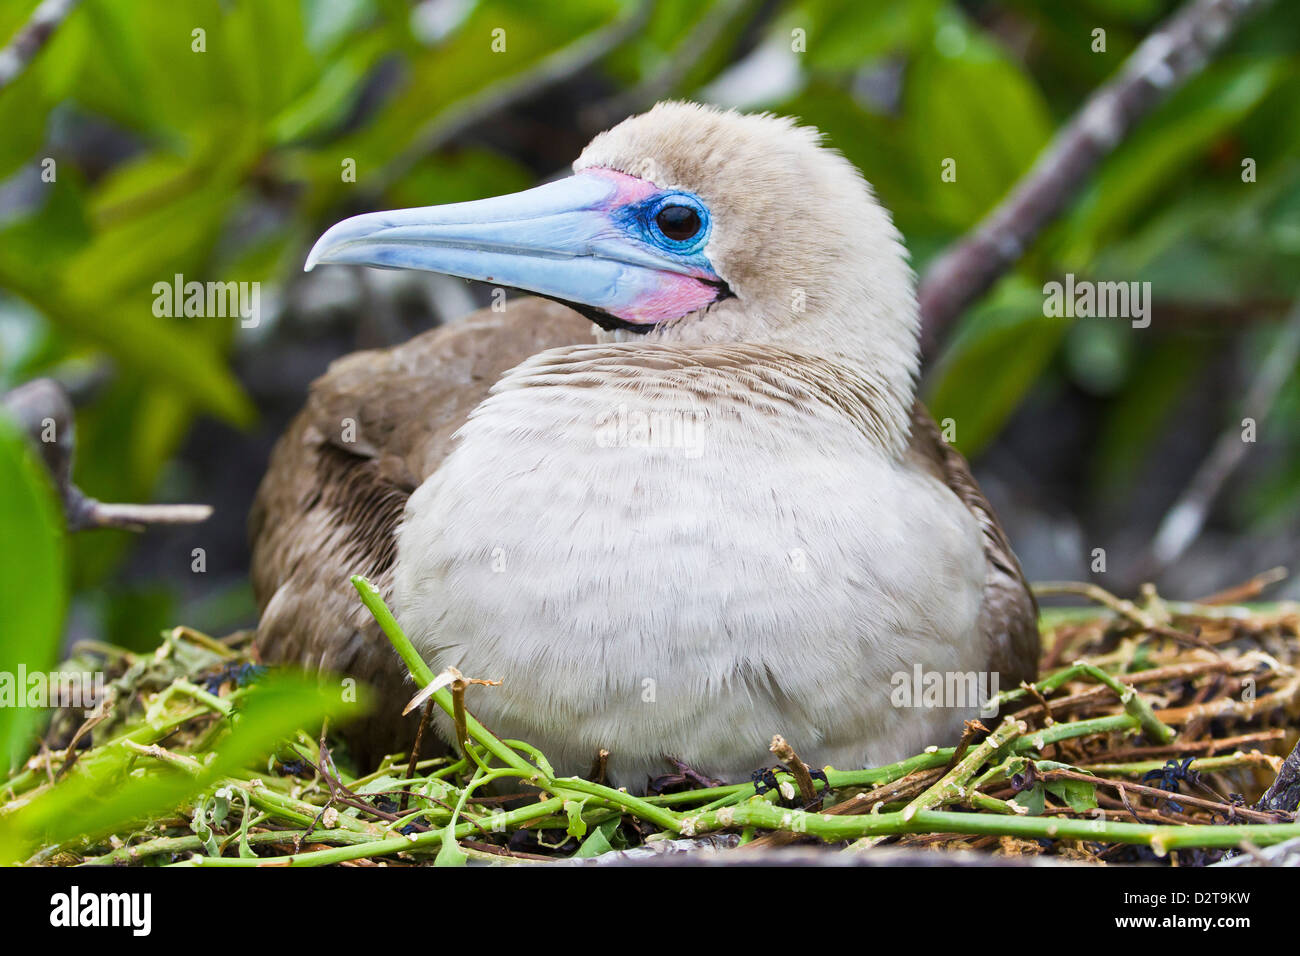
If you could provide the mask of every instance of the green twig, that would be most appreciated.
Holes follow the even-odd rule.
[[[1023,722],[1007,716],[1002,723],[979,744],[971,749],[947,774],[908,804],[902,811],[904,820],[910,820],[917,812],[961,801],[969,796],[971,779],[982,766],[1005,745],[1016,739],[1028,729]]]

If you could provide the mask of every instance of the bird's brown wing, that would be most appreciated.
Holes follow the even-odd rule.
[[[986,579],[980,624],[981,633],[990,644],[990,667],[999,674],[1003,689],[1016,687],[1022,680],[1031,681],[1037,678],[1040,650],[1037,605],[1018,561],[994,511],[973,477],[965,458],[944,439],[929,413],[918,399],[913,408],[909,457],[945,483],[976,517],[982,534],[986,561]]]
[[[358,352],[339,359],[312,386],[307,403],[275,447],[249,517],[253,587],[261,613],[256,644],[262,659],[355,677],[376,689],[374,714],[351,728],[347,737],[359,760],[368,761],[409,743],[416,721],[400,719],[400,709],[414,690],[398,657],[359,601],[348,577],[366,575],[387,598],[391,587],[396,530],[410,493],[439,466],[449,449],[451,437],[505,371],[544,349],[592,340],[591,323],[573,311],[546,300],[530,298],[511,301],[503,312],[484,310],[389,349]]]

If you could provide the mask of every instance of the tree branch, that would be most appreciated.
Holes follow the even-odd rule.
[[[1147,555],[1138,567],[1138,576],[1147,579],[1157,575],[1184,554],[1201,532],[1210,509],[1227,480],[1245,459],[1250,446],[1243,438],[1241,421],[1233,421],[1218,437],[1211,451],[1160,523]],[[1262,427],[1300,358],[1300,299],[1298,299],[1242,402],[1241,415],[1254,421],[1256,428]]]
[[[2,402],[21,430],[31,438],[50,474],[62,500],[69,532],[95,528],[115,528],[139,531],[152,524],[190,524],[204,521],[212,514],[212,508],[207,505],[182,504],[166,505],[103,503],[84,494],[72,481],[72,463],[74,448],[74,420],[72,404],[62,386],[46,377],[28,382],[5,395]]]
[[[10,42],[0,53],[0,91],[12,83],[46,44],[55,31],[81,0],[43,0],[26,23],[19,29]]]
[[[924,349],[930,353],[956,318],[1013,265],[1042,230],[1057,217],[1104,158],[1114,150],[1143,118],[1206,65],[1248,13],[1268,5],[1272,0],[1193,0],[1154,30],[1128,58],[1117,77],[1096,90],[1069,123],[1064,126],[1009,195],[967,235],[947,250],[928,268],[919,288]]]

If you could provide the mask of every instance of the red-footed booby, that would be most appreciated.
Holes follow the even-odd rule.
[[[334,363],[275,450],[251,518],[262,656],[356,676],[379,686],[384,706],[357,743],[370,753],[407,747],[415,723],[394,718],[415,688],[347,582],[354,572],[370,576],[429,665],[503,683],[472,694],[469,707],[495,733],[539,745],[561,773],[582,773],[605,748],[612,780],[636,788],[663,771],[669,754],[698,771],[734,781],[769,762],[768,742],[780,732],[808,764],[864,768],[953,741],[977,705],[899,700],[900,677],[997,675],[1004,689],[1037,674],[1036,607],[1002,529],[960,455],[945,443],[915,395],[919,324],[913,277],[899,233],[859,172],[812,131],[785,119],[668,102],[596,136],[567,178],[517,194],[468,203],[358,215],[329,228],[310,252],[306,268],[333,263],[430,270],[539,294],[430,331],[396,348],[352,354]]]

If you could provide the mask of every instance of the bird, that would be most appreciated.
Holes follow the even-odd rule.
[[[874,767],[954,740],[978,705],[899,703],[900,674],[985,675],[1012,689],[1038,673],[1037,607],[1006,535],[966,464],[917,398],[920,323],[913,271],[900,233],[861,172],[814,129],[787,117],[673,101],[661,103],[596,135],[564,177],[523,192],[449,205],[364,213],[330,226],[307,255],[306,270],[336,264],[438,272],[526,292],[389,348],[357,352],[334,361],[274,449],[250,516],[252,579],[261,614],[256,646],[263,659],[349,676],[375,686],[380,707],[353,732],[356,753],[386,753],[409,745],[416,721],[399,713],[415,691],[404,667],[348,584],[353,573],[372,579],[418,652],[433,668],[502,683],[468,693],[468,709],[496,735],[537,745],[561,774],[582,774],[604,750],[609,782],[641,789],[672,761],[715,779],[740,781],[770,760],[769,743],[779,732],[809,766]],[[438,734],[451,741],[451,723],[438,715]]]

